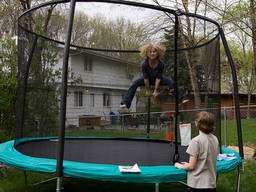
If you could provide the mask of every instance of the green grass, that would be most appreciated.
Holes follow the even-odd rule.
[[[155,191],[154,184],[132,183],[110,182],[76,178],[64,178],[63,181],[64,192],[83,192],[87,191],[102,192],[143,192],[141,191],[153,192]],[[8,172],[8,177],[4,178],[1,174],[0,179],[0,192],[55,192],[56,188],[56,182],[55,180],[51,182],[34,186],[30,185],[33,183],[39,182],[43,180],[55,177],[54,175],[47,174],[33,173],[27,172],[29,185],[26,186],[24,180],[24,175],[23,171],[17,170],[12,171]],[[245,171],[241,178],[241,192],[254,192],[256,187],[255,177],[256,173],[256,161],[248,161],[244,163],[244,167]],[[237,171],[235,170],[230,173],[219,175],[217,185],[217,191],[222,192],[227,192],[236,191],[237,179]],[[168,183],[164,184],[160,184],[160,192],[186,192],[186,187],[178,183]]]
[[[98,130],[90,129],[86,130],[75,128],[76,129],[67,130],[65,133],[66,136],[86,136],[105,137],[142,137],[146,138],[146,131],[144,130],[137,130],[133,129],[131,130],[127,129],[123,132],[119,129],[112,130],[114,129],[102,129]],[[165,130],[151,130],[150,133],[150,137],[156,139],[164,139],[165,134]]]
[[[256,134],[255,130],[256,126],[256,119],[242,119],[241,121],[242,131],[243,143],[249,143],[256,144]],[[238,145],[238,138],[237,134],[236,121],[234,120],[228,120],[227,123],[227,136],[228,134],[227,141],[228,145]],[[224,123],[222,120],[222,144],[224,144]]]
[[[256,188],[255,176],[256,174],[256,161],[251,161],[253,160],[249,161],[244,161],[244,172],[241,176],[241,180],[240,191],[243,192],[254,192]],[[217,187],[217,191],[223,192],[236,191],[237,181],[237,170],[234,170],[234,171],[224,174],[220,175],[218,178]]]
[[[144,191],[151,192],[155,191],[154,184],[130,183],[110,182],[106,182],[93,180],[73,178],[63,178],[63,184],[64,188],[63,192],[83,192],[87,191],[102,192],[139,192]],[[56,192],[56,182],[55,180],[49,183],[35,186],[29,185],[26,186],[24,180],[24,175],[23,171],[17,170],[8,171],[8,177],[4,178],[0,172],[0,192]],[[66,135],[73,136],[79,135],[82,136],[101,136],[132,137],[146,137],[145,130],[125,130],[124,135],[123,135],[121,130],[110,130],[106,129],[96,130],[91,130],[73,129],[66,131]],[[244,173],[241,177],[241,192],[254,192],[256,188],[255,176],[256,174],[256,161],[244,161]],[[217,192],[227,192],[236,191],[237,181],[237,170],[225,174],[219,175],[217,185]],[[256,135],[255,131],[256,123],[256,119],[242,119],[243,139],[244,143],[249,143],[256,144]],[[228,136],[227,140],[229,145],[237,145],[237,134],[234,120],[229,120],[227,123],[227,130]],[[160,192],[186,192],[186,187],[178,183],[169,183],[167,184],[160,184]],[[54,177],[56,175],[27,172],[29,183],[34,183]],[[164,138],[164,131],[155,130],[151,132],[151,138]],[[222,124],[222,141],[224,145],[224,136],[223,121]]]
[[[63,185],[64,189],[63,192],[83,192],[87,191],[100,192],[132,192],[130,191],[137,192],[146,191],[150,192],[155,190],[155,184],[134,183],[130,183],[112,182],[92,180],[87,179],[73,178],[63,178]],[[27,173],[28,177],[29,185],[26,186],[24,181],[23,172],[18,170],[13,171],[8,173],[8,178],[0,177],[0,192],[42,192],[55,192],[56,188],[56,182],[55,180],[51,182],[45,184],[41,184],[36,186],[32,186],[31,184],[37,182],[41,181],[45,179],[52,178],[54,177],[54,175],[34,173]],[[181,192],[186,191],[186,187],[178,183],[173,183],[169,184],[160,184],[160,192],[168,191],[172,191],[174,188],[176,192]]]

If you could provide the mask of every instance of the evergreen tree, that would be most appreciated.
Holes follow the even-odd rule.
[[[171,30],[165,30],[164,39],[166,40],[162,42],[162,44],[166,49],[166,51],[163,57],[163,60],[165,64],[165,69],[164,74],[174,80],[174,31],[173,29]],[[177,74],[178,88],[184,91],[188,91],[191,90],[191,86],[189,82],[190,82],[187,65],[183,51],[179,51],[177,56]],[[178,38],[178,49],[182,49],[181,45],[180,40],[181,42],[181,38]]]

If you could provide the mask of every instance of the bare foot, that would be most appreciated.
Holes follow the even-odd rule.
[[[124,108],[122,109],[127,108],[127,105],[126,104],[122,104],[121,103],[120,108]]]
[[[182,101],[182,104],[188,103],[190,100],[188,99],[186,99]]]

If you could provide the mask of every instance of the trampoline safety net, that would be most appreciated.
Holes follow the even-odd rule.
[[[178,27],[175,23],[175,18],[172,12],[161,10],[98,2],[77,2],[75,11],[68,62],[67,92],[65,124],[65,137],[72,137],[136,137],[143,138],[147,137],[147,128],[150,127],[150,138],[173,141],[176,117],[178,122],[177,137],[179,142],[183,142],[183,127],[191,139],[199,133],[194,124],[195,115],[200,111],[205,110],[212,112],[216,118],[216,129],[214,133],[220,140],[221,129],[220,92],[220,55],[219,35],[217,26],[213,23],[196,18],[183,15],[178,16]],[[49,137],[57,138],[60,124],[60,118],[63,65],[64,55],[64,43],[66,31],[68,24],[69,4],[60,4],[56,3],[52,6],[43,6],[24,15],[19,19],[18,38],[18,56],[19,78],[16,132],[16,145],[22,138],[36,138]],[[184,92],[188,97],[190,101],[183,105],[178,105],[178,115],[176,111],[175,94],[171,95],[168,86],[160,86],[159,97],[148,99],[143,86],[138,88],[130,108],[126,110],[120,108],[120,102],[133,81],[141,75],[141,64],[143,59],[139,54],[139,47],[151,42],[166,48],[164,55],[160,58],[165,65],[163,75],[171,79],[175,82],[180,93]],[[37,145],[35,151],[45,150],[43,145]],[[177,36],[177,48],[175,51],[175,31]],[[150,119],[148,119],[148,107],[150,103]],[[190,24],[196,25],[190,29]],[[69,157],[64,158],[72,158],[72,151]]]

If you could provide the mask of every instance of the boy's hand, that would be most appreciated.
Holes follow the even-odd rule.
[[[181,163],[175,163],[174,166],[175,168],[180,169],[181,169],[181,165],[182,167]]]
[[[152,94],[150,89],[146,89],[146,94],[147,96],[151,96]]]
[[[187,162],[182,162],[180,163],[176,163],[174,164],[175,168],[181,169],[185,169],[185,164],[186,166]]]

